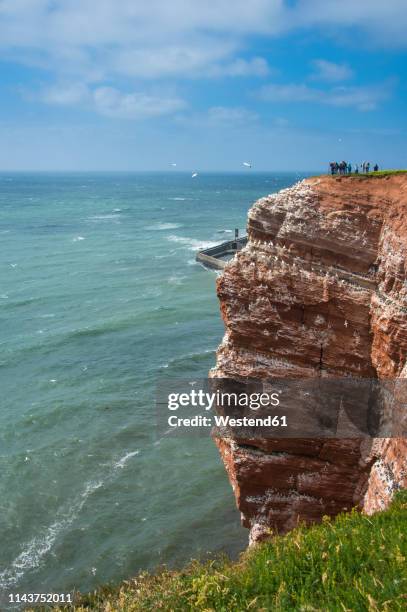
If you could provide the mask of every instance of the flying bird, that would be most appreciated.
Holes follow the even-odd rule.
[[[248,168],[252,168],[252,164],[248,162],[243,162],[243,166],[244,166]]]
[[[171,163],[169,164],[173,167],[176,167],[177,165],[177,163]]]
[[[192,175],[192,178],[196,178],[198,175],[197,171],[196,173],[195,171]]]

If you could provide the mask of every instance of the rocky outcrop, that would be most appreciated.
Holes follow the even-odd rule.
[[[226,332],[217,354],[217,363],[212,375],[217,377],[266,379],[272,377],[296,378],[342,376],[391,378],[407,376],[407,175],[394,175],[380,178],[326,177],[307,179],[290,188],[259,200],[248,213],[248,244],[226,267],[217,286]],[[288,440],[223,438],[215,437],[234,491],[244,525],[250,528],[252,542],[265,537],[270,530],[287,531],[299,521],[313,522],[355,506],[373,512],[386,506],[396,488],[407,485],[406,464],[407,443],[404,439]]]

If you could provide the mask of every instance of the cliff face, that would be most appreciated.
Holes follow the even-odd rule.
[[[324,177],[308,179],[278,193],[261,199],[250,210],[248,220],[248,244],[226,267],[218,282],[218,291],[226,332],[218,351],[214,376],[236,378],[347,376],[388,378],[407,377],[407,176],[395,175],[381,178]],[[263,538],[270,528],[285,532],[299,521],[316,522],[325,514],[332,515],[357,505],[369,512],[385,507],[397,487],[407,486],[406,461],[407,442],[402,439],[374,440],[251,440],[215,438],[233,487],[244,525],[250,528],[252,542]]]

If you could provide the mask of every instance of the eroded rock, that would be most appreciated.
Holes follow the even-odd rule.
[[[273,377],[295,378],[341,376],[390,378],[407,377],[407,177],[399,175],[382,178],[311,178],[256,202],[248,214],[248,245],[229,263],[218,280],[217,289],[226,330],[212,375],[218,377],[263,379]],[[386,507],[397,488],[407,486],[406,463],[407,444],[405,439],[289,440],[215,438],[233,487],[244,525],[251,529],[251,541],[262,539],[272,530],[287,531],[300,521],[313,522],[356,506],[370,513]]]

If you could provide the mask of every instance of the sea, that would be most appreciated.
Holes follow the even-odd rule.
[[[248,209],[256,199],[291,185],[307,173],[257,173],[250,170],[242,174],[203,173],[192,179],[190,173],[1,173],[0,178],[0,592],[84,592],[135,576],[140,570],[155,570],[158,566],[179,567],[191,561],[226,553],[235,558],[247,545],[247,531],[241,527],[231,487],[211,436],[199,438],[157,434],[155,402],[156,385],[161,376],[185,380],[203,378],[215,363],[215,352],[224,332],[215,287],[217,274],[195,262],[196,251],[232,238],[235,227],[244,233]]]

